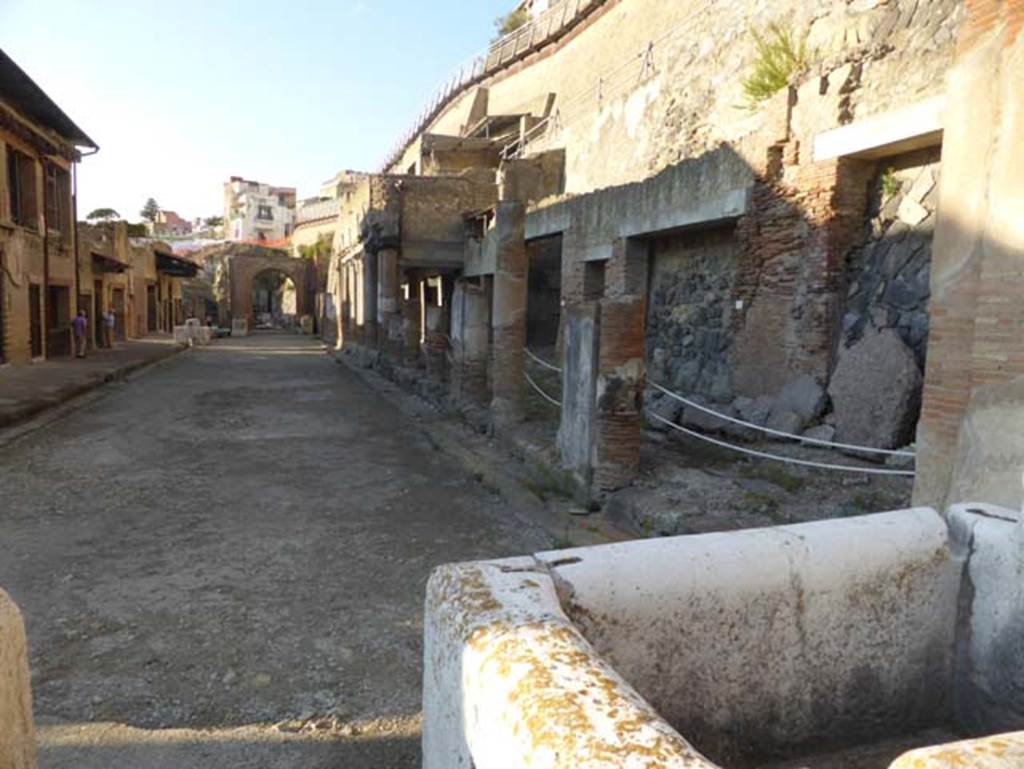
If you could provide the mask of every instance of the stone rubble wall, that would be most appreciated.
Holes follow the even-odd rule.
[[[679,392],[706,395],[717,402],[729,402],[733,400],[732,375],[728,352],[732,342],[732,314],[738,258],[738,247],[733,227],[723,227],[686,235],[655,239],[651,245],[652,266],[647,325],[647,348],[648,374],[654,381]]]
[[[928,334],[927,304],[930,294],[931,246],[938,204],[938,185],[941,163],[938,149],[880,162],[878,174],[872,184],[865,243],[851,254],[848,262],[846,311],[843,318],[842,346],[849,347],[857,342],[869,326],[879,329],[892,328],[912,351],[922,371],[925,365]],[[888,193],[881,188],[889,185]]]

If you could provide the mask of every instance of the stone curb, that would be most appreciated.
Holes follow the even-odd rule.
[[[339,365],[343,366],[380,395],[391,400],[408,416],[417,418],[414,425],[437,449],[450,455],[485,486],[501,496],[508,504],[513,515],[525,522],[542,528],[556,541],[571,538],[574,545],[589,545],[604,544],[624,537],[609,536],[608,532],[597,533],[586,527],[587,520],[554,512],[547,505],[524,481],[536,482],[542,477],[541,464],[533,458],[524,457],[528,452],[513,439],[498,435],[487,441],[467,422],[458,416],[446,416],[438,412],[435,406],[408,391],[376,369],[364,367],[356,360],[340,351],[327,348],[326,353]],[[517,467],[520,472],[513,472],[509,467]],[[570,506],[579,507],[578,501]]]
[[[133,361],[122,366],[93,376],[82,382],[68,385],[55,395],[28,402],[24,407],[8,412],[0,413],[0,430],[22,425],[30,420],[86,394],[113,382],[125,380],[131,375],[152,365],[162,362],[187,350],[185,346],[175,346],[168,350],[142,360]]]

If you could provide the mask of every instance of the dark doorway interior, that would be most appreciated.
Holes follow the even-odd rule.
[[[93,309],[93,315],[91,321],[92,325],[94,346],[98,348],[106,347],[104,335],[105,325],[103,315],[104,310],[103,303],[103,285],[102,280],[94,280]]]
[[[149,285],[147,288],[147,333],[155,333],[157,330],[157,298],[155,285]]]
[[[63,286],[49,286],[47,301],[47,358],[67,356],[71,354],[71,327],[70,289]]]
[[[125,294],[124,289],[118,289],[114,288],[112,296],[113,304],[113,310],[115,318],[114,338],[118,341],[122,342],[126,340],[125,307]]]
[[[0,366],[5,362],[5,343],[4,320],[4,306],[3,302],[4,298],[4,276],[2,272],[0,272]]]
[[[554,346],[557,341],[561,310],[561,280],[562,236],[558,236],[529,241],[526,245],[529,264],[528,281],[527,330],[527,346],[541,349]]]
[[[41,287],[37,284],[30,284],[29,289],[30,346],[32,358],[39,358],[43,356],[42,312]]]

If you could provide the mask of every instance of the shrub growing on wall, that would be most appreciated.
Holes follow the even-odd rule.
[[[756,56],[749,74],[741,81],[747,108],[753,108],[790,84],[793,78],[805,72],[808,67],[808,54],[805,36],[798,36],[789,28],[777,23],[772,23],[763,31],[750,29],[755,44]]]
[[[529,16],[526,10],[521,7],[504,16],[500,17],[495,21],[495,25],[497,32],[496,40],[517,30],[524,26],[529,20]]]

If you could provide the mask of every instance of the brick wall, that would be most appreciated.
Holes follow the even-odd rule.
[[[620,296],[601,301],[596,411],[594,484],[598,489],[611,490],[623,487],[638,476],[640,467],[641,418],[642,395],[645,384],[644,349],[644,319],[646,304],[644,296]]]
[[[962,31],[956,68],[951,72],[938,223],[933,244],[931,329],[921,422],[918,431],[919,455],[915,502],[939,506],[958,501],[981,501],[1018,506],[1020,501],[1019,466],[1005,489],[979,484],[988,499],[950,499],[955,476],[973,471],[958,462],[958,457],[987,454],[1000,457],[1000,461],[1024,463],[1024,447],[1012,420],[1024,407],[1020,402],[1006,412],[1005,435],[997,431],[974,436],[962,430],[975,398],[983,398],[988,389],[1024,376],[1024,245],[1024,150],[1019,137],[1024,134],[1024,116],[1019,105],[1024,91],[1024,38],[1021,34],[1024,0],[972,0]],[[971,496],[972,483],[960,482],[957,493]]]

